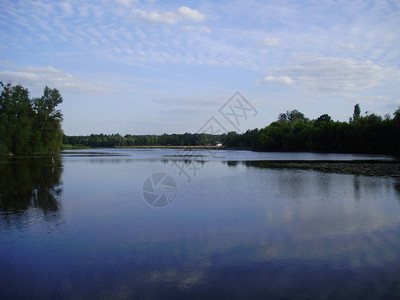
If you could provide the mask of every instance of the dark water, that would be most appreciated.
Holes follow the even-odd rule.
[[[257,153],[242,151],[220,151],[216,158],[210,158],[206,151],[181,153],[177,150],[93,150],[66,152],[57,157],[0,159],[0,299],[9,299],[142,298],[216,298],[371,299],[400,299],[400,182],[392,178],[358,176],[285,169],[266,169],[245,162],[267,159],[333,159],[342,160],[365,159],[391,159],[387,157],[340,155]],[[147,177],[155,186],[157,179],[152,174],[168,174],[177,185],[168,189],[167,205],[161,208],[150,205],[143,191]],[[164,193],[165,189],[155,188],[154,194]]]

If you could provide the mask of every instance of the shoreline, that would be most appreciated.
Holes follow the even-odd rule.
[[[313,170],[322,172],[342,174],[351,174],[356,175],[388,177],[400,179],[400,161],[397,157],[392,160],[378,160],[380,159],[362,160],[267,160],[231,161],[245,164],[247,166],[251,167],[275,169],[288,169],[309,170]],[[169,148],[172,149],[221,149],[221,147],[215,146],[130,146],[120,146],[113,149],[154,149],[158,148],[165,149]],[[0,155],[0,157],[7,158],[23,158],[58,156],[61,153],[37,153],[33,155],[15,155],[8,153],[10,154]],[[63,151],[73,150],[75,149],[66,149]],[[90,148],[93,149],[103,149],[101,148]]]
[[[396,178],[400,178],[400,161],[381,161],[373,160],[369,161],[363,160],[358,161],[354,160],[352,161],[264,161],[256,162],[254,161],[245,163],[248,166],[276,169],[289,169],[312,170],[330,173],[370,176],[379,176]]]
[[[169,149],[214,149],[227,150],[220,146],[215,146],[209,145],[211,146],[198,145],[200,146],[116,146],[112,148],[121,149],[131,149],[150,148],[155,149],[159,148],[164,149],[164,148]]]
[[[161,149],[216,149],[227,150],[220,146],[212,146],[214,145],[206,146],[202,145],[196,146],[183,146],[185,145],[179,146],[156,146],[152,145],[134,146],[122,146],[98,147],[82,146],[78,145],[74,146],[68,145],[64,145],[62,150],[75,150],[96,149],[139,149],[143,148],[154,149],[160,148]]]

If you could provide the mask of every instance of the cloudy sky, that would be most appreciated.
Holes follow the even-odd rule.
[[[102,0],[90,1],[0,0],[0,81],[18,83],[30,89],[31,96],[39,96],[46,85],[59,89],[64,99],[61,109],[64,115],[63,127],[66,134],[71,135],[96,133],[149,134],[196,132],[212,115],[218,118],[218,110],[238,90],[257,111],[257,115],[241,124],[241,130],[263,127],[276,120],[278,113],[297,108],[311,119],[328,112],[335,120],[347,121],[355,103],[360,103],[363,112],[370,111],[382,115],[393,112],[400,104],[400,2],[396,0],[364,1],[331,0],[311,1],[256,1],[248,0],[224,1],[198,0],[194,1]]]

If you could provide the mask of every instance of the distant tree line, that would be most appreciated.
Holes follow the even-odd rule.
[[[199,134],[184,133],[186,134],[173,134],[151,135],[130,135],[130,134],[123,136],[119,134],[92,134],[88,136],[64,136],[63,141],[64,145],[78,146],[99,147],[137,146],[201,146],[214,145],[222,139],[223,135]]]
[[[46,86],[41,97],[29,98],[29,90],[20,85],[5,84],[0,81],[0,154],[26,154],[49,153],[56,152],[61,149],[63,133],[61,129],[62,113],[55,108],[63,101],[60,92],[56,89],[52,89]]]
[[[297,110],[288,111],[279,115],[278,120],[261,129],[249,130],[242,134],[231,132],[218,135],[201,134],[197,133],[150,135],[143,135],[93,134],[89,136],[64,136],[62,143],[75,146],[102,147],[131,146],[201,146],[214,145],[221,142],[225,148],[247,149],[259,151],[291,151],[351,153],[392,154],[400,154],[400,108],[395,111],[393,117],[387,115],[383,118],[373,113],[362,114],[358,103],[354,108],[353,116],[346,122],[333,121],[327,113],[313,120],[307,118]]]

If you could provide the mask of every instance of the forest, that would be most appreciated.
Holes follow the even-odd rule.
[[[29,90],[20,85],[4,84],[0,82],[1,91],[0,96],[0,154],[10,154],[23,155],[55,153],[63,149],[91,147],[126,147],[149,146],[214,146],[221,143],[223,149],[244,149],[260,151],[357,153],[372,154],[389,154],[400,155],[400,106],[392,115],[380,116],[376,114],[367,112],[361,114],[360,104],[355,104],[353,113],[348,122],[334,121],[329,114],[324,114],[316,119],[310,119],[298,110],[287,111],[279,115],[276,121],[263,128],[250,130],[242,134],[231,132],[215,135],[199,133],[148,135],[92,134],[88,136],[65,136],[61,128],[62,112],[56,108],[63,100],[59,91],[46,86],[41,97],[29,98]]]
[[[52,89],[46,86],[41,97],[30,98],[28,89],[20,85],[5,84],[0,82],[1,93],[0,94],[0,154],[5,154],[26,155],[55,153],[61,151],[63,133],[61,127],[62,115],[61,111],[56,109],[63,100],[60,93],[57,89]]]
[[[400,154],[400,106],[392,116],[388,114],[384,117],[367,112],[362,115],[360,105],[356,103],[353,113],[348,122],[334,121],[328,114],[324,114],[316,119],[311,120],[297,110],[287,111],[279,115],[276,121],[261,129],[249,130],[242,134],[231,132],[218,135],[212,135],[201,133],[146,135],[93,134],[89,136],[63,136],[63,144],[78,147],[160,146],[213,146],[217,143],[222,143],[224,149],[245,149],[258,151],[311,152],[320,152],[380,154]]]
[[[347,122],[333,121],[329,114],[324,114],[313,120],[308,119],[300,112],[296,110],[288,111],[279,115],[278,120],[266,127],[261,129],[250,130],[243,134],[234,134],[228,145],[231,147],[244,148],[261,151],[310,152],[332,153],[389,154],[400,155],[400,107],[394,112],[393,117],[388,114],[384,117],[368,112],[361,116],[361,107],[356,103],[353,114]]]

